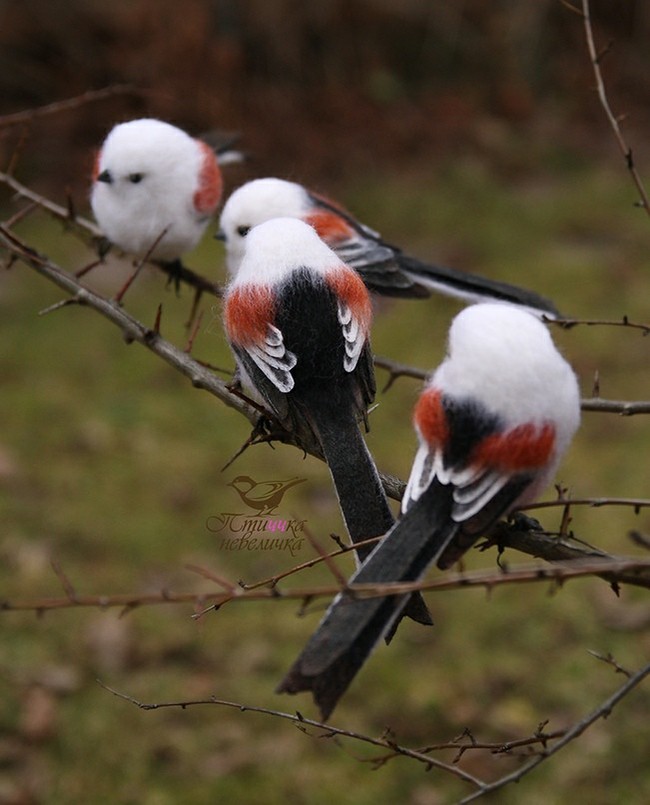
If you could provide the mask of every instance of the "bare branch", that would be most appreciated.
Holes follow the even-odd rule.
[[[418,750],[402,746],[395,741],[391,730],[387,729],[381,737],[376,738],[354,731],[337,727],[305,717],[299,712],[293,714],[262,707],[252,706],[211,697],[200,700],[185,700],[157,703],[145,703],[109,687],[99,680],[98,684],[110,693],[144,710],[155,710],[163,708],[182,708],[210,705],[237,709],[241,712],[253,712],[290,721],[308,735],[307,726],[325,732],[318,737],[333,738],[348,738],[391,751],[387,754],[369,760],[377,767],[396,757],[401,756],[413,759],[425,765],[426,769],[436,768],[454,775],[475,786],[477,790],[463,799],[460,803],[468,803],[511,783],[517,782],[582,734],[595,722],[610,715],[614,707],[650,674],[650,663],[630,677],[616,692],[570,729],[544,733],[546,723],[540,724],[535,734],[530,738],[499,744],[478,742],[466,731],[454,741],[440,744],[434,744]],[[516,771],[490,783],[484,782],[458,767],[457,762],[466,750],[488,749],[494,753],[504,754],[519,746],[527,746],[541,744],[533,759]],[[453,764],[444,763],[431,756],[431,752],[451,748],[459,750]],[[557,742],[549,747],[549,742],[556,738]],[[470,742],[461,742],[466,735]]]
[[[581,400],[581,407],[583,411],[615,413],[625,416],[650,413],[650,401],[620,401],[604,399],[597,396]],[[396,362],[385,357],[375,356],[374,361],[375,366],[386,370],[390,375],[381,392],[389,390],[395,381],[401,377],[408,377],[420,380],[426,380],[427,372],[419,368]],[[642,324],[634,324],[624,319],[620,321],[585,321],[570,320],[568,327],[572,327],[578,324],[629,327],[642,330],[644,334],[650,331],[650,326]],[[566,327],[563,320],[554,322]]]
[[[56,203],[37,193],[19,182],[8,173],[0,171],[0,182],[14,190],[20,197],[24,198],[62,222],[78,236],[89,247],[95,249],[98,243],[105,238],[101,230],[92,220],[76,215],[69,205],[65,207]],[[198,291],[204,292],[219,298],[223,295],[222,288],[216,283],[210,281],[183,265],[174,267],[174,278],[192,287]],[[169,265],[155,261],[148,261],[151,265],[169,276],[171,270]],[[84,269],[85,273],[100,263],[94,263]],[[5,222],[6,229],[10,229],[10,222]]]
[[[398,755],[408,757],[424,764],[427,770],[434,768],[440,769],[476,786],[485,785],[482,781],[457,766],[444,763],[418,751],[395,744],[390,738],[384,737],[376,738],[354,731],[337,727],[304,717],[298,712],[293,714],[261,707],[232,702],[212,697],[208,699],[157,703],[143,703],[128,695],[114,690],[98,679],[98,684],[112,695],[125,700],[143,710],[155,710],[165,708],[176,708],[185,709],[191,706],[211,705],[237,709],[241,712],[252,712],[286,720],[295,724],[307,734],[306,726],[325,731],[325,735],[319,737],[345,737],[378,747],[391,750]]]
[[[622,416],[629,416],[650,413],[650,401],[619,401],[603,399],[599,397],[594,397],[581,400],[581,410],[588,411],[606,413],[616,413]]]
[[[487,547],[494,544],[504,548],[510,548],[545,560],[552,563],[570,563],[574,561],[593,561],[606,563],[614,557],[596,548],[566,537],[558,537],[539,530],[523,529],[500,521],[493,529],[486,544]],[[613,585],[628,584],[650,589],[650,575],[647,570],[638,570],[619,568],[621,572],[610,575],[604,563],[599,569],[595,569],[596,575]]]
[[[188,569],[214,582],[220,589],[214,592],[174,592],[166,589],[156,593],[144,593],[101,595],[86,595],[78,593],[59,568],[55,570],[65,589],[66,596],[25,600],[13,599],[0,600],[0,612],[31,611],[39,612],[73,608],[131,608],[154,605],[190,603],[197,605],[211,604],[210,609],[219,608],[234,601],[301,600],[333,597],[341,592],[342,583],[345,588],[359,598],[367,598],[410,593],[415,591],[440,592],[455,589],[481,588],[491,590],[498,586],[544,582],[556,585],[574,579],[597,576],[611,583],[625,583],[650,589],[650,560],[610,556],[595,552],[593,556],[579,555],[566,561],[556,561],[551,566],[531,565],[487,571],[463,572],[447,572],[443,577],[415,582],[347,585],[342,575],[337,576],[336,583],[317,586],[280,589],[279,581],[319,562],[328,561],[344,551],[338,551],[299,565],[262,582],[244,586],[228,580],[207,568],[192,566]]]
[[[78,96],[58,101],[42,106],[6,115],[0,116],[0,128],[29,123],[36,119],[75,109],[93,102],[120,95],[143,95],[144,91],[128,84],[117,84],[97,90],[90,90]]]
[[[69,209],[57,204],[23,185],[7,173],[0,171],[0,183],[4,184],[16,192],[20,197],[28,200],[71,227],[75,229],[76,234],[80,235],[85,243],[89,242],[88,236],[96,240],[102,238],[103,234],[97,225],[88,219],[78,216],[71,218]]]
[[[78,282],[76,278],[51,262],[48,258],[38,253],[6,228],[0,225],[0,243],[8,250],[28,266],[36,271],[70,294],[75,303],[94,309],[122,330],[125,340],[129,343],[135,341],[143,345],[191,380],[193,386],[205,390],[242,414],[253,424],[257,423],[258,413],[230,391],[225,383],[193,358],[164,339],[156,331],[146,327],[128,313],[114,301],[109,300]]]
[[[140,273],[145,263],[151,256],[151,255],[167,232],[170,227],[165,227],[155,239],[150,246],[146,254],[136,262],[134,270],[122,287],[115,296],[114,300],[117,304],[121,305],[124,297],[126,293]]]
[[[545,748],[548,742],[564,736],[567,730],[558,730],[548,733],[543,730],[548,722],[540,724],[534,734],[529,737],[502,742],[488,742],[476,740],[471,732],[467,728],[456,738],[450,741],[432,744],[417,750],[424,754],[451,749],[457,750],[452,763],[457,764],[467,751],[488,751],[494,755],[514,755],[513,750],[540,745]],[[378,767],[399,755],[395,752],[385,755],[370,759],[373,766]]]
[[[616,319],[590,319],[562,318],[547,320],[547,324],[553,324],[563,329],[570,330],[577,326],[585,326],[592,327],[596,326],[619,327],[634,330],[640,330],[643,336],[650,334],[650,325],[642,323],[632,322],[624,315],[620,320]]]
[[[642,508],[646,508],[650,506],[650,499],[622,498],[609,497],[577,498],[564,497],[557,500],[551,501],[541,501],[522,506],[518,511],[524,511],[570,505],[586,506],[594,508],[598,508],[608,506],[615,506],[632,507],[637,514]]]
[[[599,99],[613,132],[619,148],[641,199],[637,205],[645,209],[646,213],[650,216],[650,205],[644,185],[634,163],[632,150],[628,145],[623,135],[617,118],[613,113],[610,106],[600,68],[600,61],[603,54],[598,52],[595,44],[592,26],[589,0],[582,0],[582,11],[586,40],[596,82],[596,87]]]
[[[398,378],[403,376],[423,380],[427,378],[427,373],[423,370],[400,363],[378,356],[374,356],[374,365],[380,368],[386,369],[389,373],[389,377],[382,391],[386,392]]]
[[[598,652],[592,650],[588,650],[589,655],[590,653],[595,658],[613,667],[617,673],[621,673],[628,678],[632,678],[632,673],[620,665],[610,653],[604,655]]]
[[[491,783],[480,787],[478,791],[460,801],[460,805],[471,802],[487,794],[502,788],[507,785],[519,781],[539,765],[558,752],[581,735],[595,722],[610,715],[614,707],[624,698],[650,674],[650,662],[634,674],[610,697],[579,722],[569,729],[558,742],[515,772],[505,776]]]

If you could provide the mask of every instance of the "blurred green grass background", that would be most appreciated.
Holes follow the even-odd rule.
[[[80,594],[209,589],[210,585],[184,569],[188,563],[203,565],[232,580],[255,581],[313,556],[306,540],[298,557],[282,551],[237,552],[220,550],[220,538],[205,527],[208,516],[243,508],[229,482],[240,473],[260,480],[304,477],[282,502],[281,514],[303,520],[322,544],[343,528],[325,465],[286,446],[254,446],[223,473],[221,469],[249,435],[248,424],[137,345],[126,346],[116,328],[87,309],[72,307],[39,318],[38,311],[62,298],[57,288],[18,263],[0,274],[0,597],[30,599],[63,593],[49,562],[56,559]],[[320,618],[322,607],[298,618],[296,602],[233,603],[195,622],[191,606],[143,607],[127,614],[89,609],[34,613],[3,612],[0,648],[0,802],[89,803],[348,803],[396,802],[424,805],[452,802],[471,790],[451,776],[400,757],[375,770],[365,761],[378,753],[362,744],[309,737],[280,719],[208,706],[145,713],[105,692],[95,679],[146,702],[217,698],[317,716],[309,697],[278,697],[272,690]],[[391,647],[379,647],[335,712],[332,723],[375,736],[390,726],[398,742],[414,747],[450,740],[468,727],[478,740],[505,741],[530,735],[548,719],[548,731],[569,726],[605,699],[623,680],[587,651],[610,653],[631,670],[648,662],[648,594],[624,588],[619,599],[601,580],[581,580],[553,590],[548,584],[427,595],[436,628],[404,624]],[[360,218],[412,253],[537,289],[571,316],[648,322],[650,221],[634,207],[635,193],[623,167],[607,169],[549,147],[538,170],[502,175],[476,159],[398,175],[387,170],[337,183],[334,193]],[[578,796],[594,805],[646,802],[650,792],[650,693],[646,685],[536,773],[498,794],[500,803],[566,803]],[[575,496],[648,497],[649,419],[589,413],[557,478]],[[590,396],[595,371],[605,398],[650,400],[649,343],[638,331],[600,326],[552,332],[579,375],[583,396]],[[380,301],[372,336],[376,354],[431,369],[443,356],[445,332],[459,304],[440,297],[423,302]],[[406,477],[415,448],[409,414],[420,384],[403,378],[378,398],[368,442],[381,470]],[[192,295],[165,290],[162,276],[144,272],[126,298],[126,308],[150,325],[162,300],[162,335],[181,346]],[[576,535],[614,553],[635,553],[628,530],[650,531],[650,513],[611,507],[573,510]],[[72,271],[91,259],[74,238],[39,213],[17,227],[26,240]],[[193,354],[218,366],[233,366],[210,301],[204,300],[205,315]],[[465,753],[461,767],[486,778],[498,777],[518,762],[478,751]],[[187,264],[214,279],[224,280],[221,247],[208,237]],[[126,268],[113,263],[90,274],[88,283],[110,295],[119,287]],[[467,568],[495,567],[496,550],[468,556]],[[321,566],[295,577],[303,585],[331,579]],[[559,523],[560,511],[546,510],[539,519],[551,530]],[[507,551],[508,563],[528,560]],[[453,751],[435,755],[451,762]]]

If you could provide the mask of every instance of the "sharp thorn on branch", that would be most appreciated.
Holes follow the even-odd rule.
[[[38,314],[39,316],[43,316],[47,315],[64,307],[76,304],[80,304],[79,298],[75,297],[69,297],[59,301],[39,311]]]
[[[201,311],[198,316],[191,331],[186,345],[184,349],[184,352],[189,355],[191,354],[196,336],[197,336],[202,322],[203,316],[203,311]]]
[[[158,306],[155,319],[153,331],[155,335],[160,335],[160,329],[162,310],[162,302]]]

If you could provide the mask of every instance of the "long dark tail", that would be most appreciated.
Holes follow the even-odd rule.
[[[341,593],[334,601],[317,629],[278,687],[277,692],[295,693],[310,689],[324,719],[328,718],[339,700],[376,645],[397,620],[410,597],[406,594],[371,598],[354,598],[350,593]],[[450,516],[452,503],[450,490],[435,482],[396,524],[386,537],[374,550],[350,580],[351,584],[402,582],[418,580],[443,551],[457,529]]]
[[[503,282],[446,267],[428,264],[406,255],[399,253],[397,257],[398,264],[403,271],[417,282],[440,293],[473,302],[495,300],[508,302],[530,309],[538,314],[543,314],[550,318],[559,318],[560,314],[553,302],[533,291]]]
[[[393,525],[394,521],[376,467],[358,427],[347,409],[342,406],[321,405],[319,401],[313,401],[309,408],[334,484],[343,516],[350,538],[354,543],[386,534]],[[424,625],[432,625],[432,618],[421,594],[415,593],[404,608],[404,615]],[[357,554],[361,563],[372,552],[374,545],[357,548]]]

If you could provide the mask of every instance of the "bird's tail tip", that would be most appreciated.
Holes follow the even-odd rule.
[[[320,691],[315,678],[306,676],[303,674],[294,666],[285,676],[275,689],[275,693],[280,694],[288,694],[292,695],[303,692],[311,691],[314,702],[318,708],[322,721],[326,721],[331,714],[342,692],[331,695]]]

